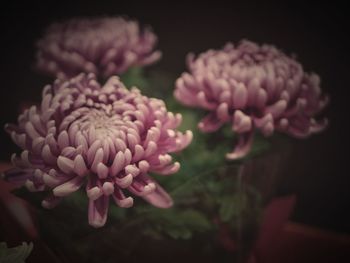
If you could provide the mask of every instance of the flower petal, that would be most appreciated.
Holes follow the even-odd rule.
[[[88,216],[89,224],[94,227],[97,228],[104,226],[106,222],[107,218],[108,209],[109,197],[104,195],[101,196],[101,197],[95,200],[89,199],[89,207]]]
[[[144,196],[143,197],[146,201],[157,207],[162,208],[169,208],[173,205],[173,201],[169,194],[161,187],[158,183],[154,182],[156,186],[156,189],[152,192],[151,193]]]

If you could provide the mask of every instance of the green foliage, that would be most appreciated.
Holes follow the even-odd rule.
[[[236,215],[238,210],[237,207],[237,198],[229,196],[227,196],[222,198],[220,207],[219,211],[220,219],[224,222],[228,222],[232,219],[234,215]]]
[[[131,88],[131,87],[135,86],[142,90],[149,88],[149,84],[147,80],[144,75],[143,69],[139,67],[131,67],[127,72],[120,76],[121,80],[127,88]]]
[[[143,230],[144,234],[150,235],[154,238],[161,238],[161,235],[166,235],[172,238],[177,239],[188,239],[192,237],[194,233],[198,232],[199,233],[208,231],[212,229],[211,223],[205,215],[199,211],[192,209],[179,209],[175,208],[167,209],[162,209],[150,208],[146,213],[142,213],[141,216],[144,216],[146,222],[148,227]]]

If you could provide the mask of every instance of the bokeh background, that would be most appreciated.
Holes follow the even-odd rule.
[[[269,43],[274,44],[289,54],[295,53],[306,71],[313,71],[321,75],[323,91],[330,95],[332,101],[325,112],[330,120],[330,126],[327,131],[306,140],[295,141],[288,168],[277,188],[277,193],[297,193],[297,204],[291,219],[299,222],[343,233],[350,233],[350,177],[348,169],[349,165],[349,116],[350,98],[347,94],[349,83],[349,48],[346,7],[332,3],[312,5],[299,5],[295,3],[266,4],[264,0],[257,4],[251,4],[232,1],[229,5],[215,1],[208,3],[202,1],[197,4],[188,2],[184,4],[165,2],[157,5],[129,0],[127,1],[98,1],[90,3],[86,1],[43,1],[37,5],[33,3],[23,5],[14,1],[2,7],[1,26],[1,48],[0,58],[1,64],[0,127],[7,122],[15,122],[22,101],[39,101],[42,87],[52,81],[36,73],[33,69],[35,58],[35,42],[41,35],[45,27],[53,22],[79,16],[124,15],[139,20],[141,24],[150,24],[159,38],[159,49],[163,51],[163,58],[155,67],[175,77],[185,70],[185,55],[191,51],[198,53],[211,48],[219,48],[229,41],[235,42],[245,38],[261,43]],[[0,161],[8,161],[14,148],[10,139],[4,131],[0,129]]]

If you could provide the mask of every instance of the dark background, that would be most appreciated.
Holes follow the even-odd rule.
[[[306,71],[314,71],[321,76],[323,90],[331,96],[331,103],[327,109],[326,114],[330,120],[330,126],[326,132],[301,141],[294,140],[293,154],[283,180],[278,187],[279,192],[297,193],[297,205],[293,216],[294,220],[327,229],[350,233],[350,186],[348,150],[349,142],[348,92],[349,86],[349,46],[346,13],[346,7],[333,4],[301,5],[295,4],[244,4],[234,1],[229,4],[223,4],[217,1],[207,4],[203,1],[196,4],[164,3],[160,5],[153,5],[128,1],[115,1],[88,3],[86,1],[56,2],[43,1],[39,4],[24,5],[11,1],[10,6],[2,6],[1,41],[0,59],[1,65],[0,126],[15,121],[21,101],[39,101],[43,85],[50,83],[50,79],[40,76],[32,70],[35,51],[34,42],[40,37],[43,30],[47,25],[55,21],[78,16],[115,15],[125,15],[139,20],[141,24],[150,24],[159,37],[159,49],[163,51],[163,57],[157,66],[165,71],[178,75],[185,70],[185,56],[189,51],[200,52],[210,48],[220,48],[228,41],[236,42],[245,38],[261,43],[269,43],[274,44],[289,54],[296,53]],[[0,135],[0,160],[8,160],[13,149],[10,139],[1,128]]]

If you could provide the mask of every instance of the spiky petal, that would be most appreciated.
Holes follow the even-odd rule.
[[[18,117],[18,125],[7,125],[6,128],[15,143],[23,150],[19,156],[13,155],[12,160],[15,168],[5,173],[6,179],[24,183],[30,191],[51,190],[51,194],[42,202],[44,207],[51,208],[58,204],[61,199],[85,185],[89,203],[89,222],[92,226],[99,227],[104,225],[107,219],[108,205],[111,196],[117,205],[124,208],[133,206],[133,197],[127,196],[126,192],[139,196],[157,207],[166,208],[172,206],[172,199],[160,185],[147,174],[152,172],[166,175],[176,173],[181,165],[177,162],[173,163],[169,153],[181,151],[191,142],[192,132],[182,133],[176,130],[181,121],[181,116],[167,111],[163,100],[143,96],[138,89],[127,90],[117,77],[111,77],[102,88],[93,73],[80,75],[68,80],[56,80],[53,85],[44,88],[42,103],[40,108],[33,106]]]
[[[38,70],[58,78],[67,78],[75,76],[81,72],[94,73],[98,76],[109,77],[115,74],[121,74],[133,66],[141,66],[153,63],[161,57],[161,51],[153,51],[157,41],[156,36],[149,27],[141,29],[137,21],[130,20],[120,17],[102,17],[100,18],[86,18],[74,19],[59,23],[54,24],[48,27],[45,34],[37,43],[38,50],[37,55],[37,66]]]
[[[244,39],[236,48],[230,42],[222,50],[209,50],[195,57],[192,53],[188,55],[188,63],[189,73],[184,73],[176,81],[175,97],[186,106],[201,108],[210,112],[198,125],[203,132],[213,132],[217,130],[225,123],[231,123],[233,131],[239,135],[238,144],[232,153],[227,154],[227,159],[239,159],[249,153],[252,143],[254,130],[256,129],[266,136],[273,134],[275,130],[300,138],[304,138],[314,133],[322,131],[327,126],[327,120],[316,121],[315,116],[325,107],[329,98],[321,93],[320,84],[320,78],[314,73],[305,73],[301,64],[294,59],[289,57],[272,45],[264,45],[260,46]]]

